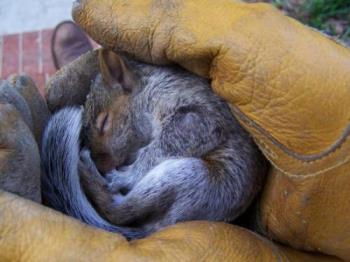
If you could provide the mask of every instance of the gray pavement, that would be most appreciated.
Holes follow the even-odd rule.
[[[0,0],[0,35],[24,32],[35,31],[48,28],[53,28],[58,23],[63,20],[71,19],[71,9],[73,0]]]

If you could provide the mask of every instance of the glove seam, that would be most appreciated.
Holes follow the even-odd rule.
[[[328,149],[324,150],[320,153],[315,154],[311,155],[303,155],[295,152],[289,149],[275,138],[268,132],[258,124],[254,121],[250,119],[241,111],[235,105],[230,104],[233,112],[237,117],[248,125],[248,126],[253,128],[261,134],[268,140],[281,150],[288,156],[294,159],[304,163],[309,163],[313,162],[329,157],[333,153],[341,148],[345,143],[348,139],[350,135],[350,125],[347,125],[340,137],[336,142],[331,145]],[[272,153],[275,153],[269,147]]]
[[[327,150],[321,153],[314,156],[306,156],[306,159],[302,156],[299,157],[296,153],[289,150],[264,129],[255,122],[250,119],[244,114],[236,107],[231,104],[231,108],[235,116],[246,124],[254,129],[260,134],[268,141],[269,141],[289,157],[293,160],[305,165],[310,165],[314,163],[328,158],[333,155],[337,151],[347,142],[350,135],[350,126],[348,125],[343,133],[341,138]],[[289,177],[298,178],[315,177],[313,176],[321,175],[333,169],[343,165],[350,161],[350,154],[346,156],[339,161],[335,161],[335,163],[325,168],[323,168],[315,172],[303,174],[296,174],[285,170],[278,165],[273,159],[278,158],[277,153],[261,139],[254,138],[258,146],[272,165],[276,169],[283,174]]]

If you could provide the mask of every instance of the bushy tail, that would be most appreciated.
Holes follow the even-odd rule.
[[[80,145],[80,137],[82,118],[82,109],[73,107],[61,110],[52,116],[47,126],[43,136],[42,150],[41,154],[43,171],[42,180],[42,192],[45,203],[53,208],[78,219],[88,224],[108,231],[122,233],[127,239],[132,239],[144,237],[147,233],[141,229],[114,226],[101,217],[90,203],[87,198],[82,189],[79,180],[78,166]]]

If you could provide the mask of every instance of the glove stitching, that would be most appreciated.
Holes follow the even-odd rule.
[[[294,152],[292,152],[269,134],[261,127],[258,124],[251,120],[245,115],[235,106],[231,105],[231,108],[235,115],[236,116],[250,127],[254,128],[256,131],[277,147],[289,157],[293,159],[292,160],[300,162],[305,165],[310,165],[318,161],[320,161],[332,155],[337,151],[347,142],[350,135],[350,126],[347,126],[340,139],[339,139],[330,147],[326,150],[321,153],[313,155],[307,156],[303,156]],[[255,139],[259,148],[265,153],[265,156],[276,169],[283,174],[295,178],[302,178],[315,176],[320,175],[324,173],[347,163],[350,159],[350,155],[346,157],[339,161],[337,161],[332,165],[314,172],[301,175],[297,175],[282,169],[283,168],[279,167],[273,159],[277,159],[278,157],[277,153],[261,139]]]
[[[294,159],[298,160],[302,162],[309,163],[317,161],[327,157],[342,147],[349,137],[350,135],[350,125],[347,126],[340,137],[340,138],[327,149],[320,153],[315,154],[311,155],[303,155],[292,151],[285,146],[276,139],[264,129],[255,122],[251,120],[236,107],[231,104],[231,108],[234,114],[241,120],[256,130],[270,141],[285,153]]]

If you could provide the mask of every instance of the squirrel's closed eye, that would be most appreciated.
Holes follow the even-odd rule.
[[[103,112],[99,114],[96,120],[96,127],[100,135],[104,135],[111,127],[111,121],[109,113],[105,112]]]

